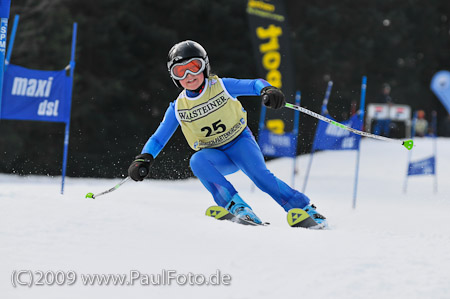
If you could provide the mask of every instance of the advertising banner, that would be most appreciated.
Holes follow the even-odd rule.
[[[1,118],[15,120],[28,120],[52,122],[62,122],[66,123],[70,122],[71,88],[71,77],[67,76],[65,70],[59,71],[50,71],[34,70],[11,64],[7,68],[4,75],[3,95],[1,106]]]
[[[281,89],[285,95],[287,101],[292,103],[295,91],[294,82],[293,63],[290,52],[289,32],[287,19],[283,1],[279,0],[268,0],[264,1],[254,0],[249,0],[247,4],[247,12],[251,37],[254,50],[254,55],[257,60],[257,66],[260,76],[274,86]],[[292,131],[292,114],[285,109],[274,110],[268,109],[266,116],[267,119],[280,119],[285,121],[285,125],[286,131]]]

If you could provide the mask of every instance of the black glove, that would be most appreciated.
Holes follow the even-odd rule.
[[[285,106],[286,100],[285,102],[285,97],[281,90],[275,87],[271,86],[266,86],[261,90],[261,94],[263,102],[263,104],[267,107],[274,109],[279,109]]]
[[[135,159],[131,164],[128,169],[128,173],[129,177],[135,181],[141,181],[148,175],[149,171],[149,169],[154,160],[153,156],[147,153],[137,155]]]

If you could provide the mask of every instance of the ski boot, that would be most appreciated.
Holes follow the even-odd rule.
[[[257,224],[262,224],[262,222],[259,218],[253,211],[249,205],[243,201],[243,199],[236,193],[232,198],[225,208],[232,214],[238,218],[244,220],[253,222]]]
[[[326,228],[328,227],[328,223],[325,217],[316,211],[316,207],[312,204],[309,204],[302,209],[307,212],[310,217],[318,224],[315,226],[310,227],[310,228],[315,229],[321,229]]]

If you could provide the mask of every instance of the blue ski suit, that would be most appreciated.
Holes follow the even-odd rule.
[[[220,206],[225,207],[237,192],[231,183],[224,177],[241,169],[254,183],[257,187],[268,194],[286,211],[295,208],[303,208],[311,202],[307,196],[292,188],[272,174],[267,168],[261,151],[250,130],[247,126],[241,134],[226,144],[213,148],[204,148],[198,151],[191,157],[190,166],[194,174],[212,195],[216,203]],[[150,154],[155,158],[167,143],[180,124],[176,116],[175,101],[170,103],[163,120],[155,132],[146,143],[141,152]],[[222,78],[223,86],[232,97],[243,96],[253,96],[260,95],[261,89],[271,84],[261,79],[245,79]],[[186,90],[186,97],[197,97],[198,93]]]

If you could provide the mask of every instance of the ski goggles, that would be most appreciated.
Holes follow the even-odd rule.
[[[179,63],[175,63],[172,67],[170,71],[172,78],[176,79],[177,80],[181,80],[185,79],[188,73],[192,74],[193,75],[197,75],[204,71],[206,64],[204,60],[200,58],[193,58]]]

